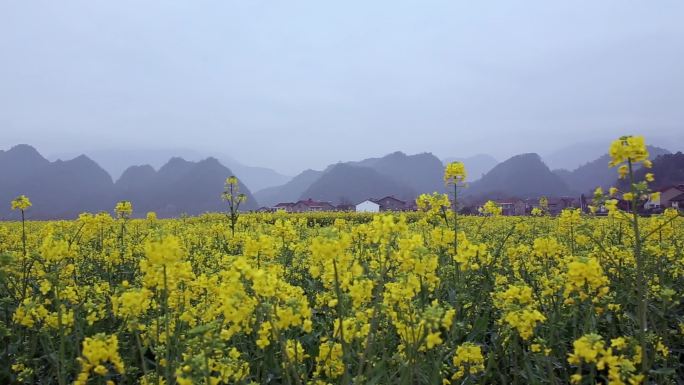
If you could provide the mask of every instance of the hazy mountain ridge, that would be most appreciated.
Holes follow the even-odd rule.
[[[684,183],[684,153],[680,152],[660,155],[656,157],[652,161],[652,169],[641,168],[635,171],[635,180],[640,181],[645,180],[645,173],[653,173],[655,177],[654,181],[648,184],[653,191],[670,186]],[[624,191],[628,191],[629,187],[627,180],[619,180],[614,177],[614,185]]]
[[[445,192],[443,181],[443,166],[441,161],[431,153],[408,155],[402,152],[395,152],[381,157],[369,158],[358,161],[341,162],[327,166],[323,171],[308,170],[295,177],[289,182],[283,185],[258,191],[256,195],[260,203],[267,206],[272,206],[280,202],[286,202],[309,198],[329,201],[333,203],[357,203],[368,198],[380,198],[387,195],[394,195],[400,199],[413,200],[419,193]]]
[[[542,158],[546,165],[552,170],[563,169],[572,171],[587,163],[589,160],[599,158],[606,153],[608,140],[606,141],[596,141],[572,143],[544,155],[543,154]]]
[[[210,153],[208,155],[185,148],[170,148],[168,149],[132,149],[128,150],[116,149],[105,149],[88,151],[87,155],[109,172],[113,179],[117,180],[133,164],[143,165],[147,164],[156,169],[160,168],[173,158],[180,158],[190,161],[201,161],[209,156],[217,158],[222,164],[240,176],[240,180],[253,192],[268,187],[282,185],[292,178],[282,174],[270,168],[246,165],[224,154]],[[74,153],[52,154],[47,158],[51,160],[70,159],[79,155]]]
[[[134,203],[135,214],[142,215],[150,210],[163,217],[177,216],[183,213],[194,215],[214,211],[225,211],[226,203],[221,200],[221,192],[223,191],[225,179],[233,174],[230,169],[224,166],[215,158],[210,158],[196,162],[187,161],[181,158],[173,158],[153,174],[146,167],[129,168],[117,183],[117,200],[130,200]],[[240,181],[240,192],[247,194],[247,200],[241,208],[247,210],[252,210],[258,207],[254,197],[246,186]]]
[[[573,190],[557,175],[553,173],[536,153],[528,153],[514,156],[496,166],[477,181],[470,183],[463,193],[467,196],[485,196],[493,198],[515,197],[526,198],[544,196],[560,196],[572,194]]]
[[[378,171],[369,167],[362,167],[345,163],[341,163],[333,166],[319,178],[301,194],[300,199],[306,199],[311,198],[315,200],[327,201],[334,204],[347,203],[355,204],[370,198],[379,198],[389,195],[393,195],[400,199],[409,200],[416,198],[416,192],[412,187]]]
[[[29,217],[35,219],[74,218],[83,212],[112,211],[116,202],[124,199],[132,201],[135,215],[141,216],[150,211],[157,211],[160,216],[176,216],[184,213],[196,215],[206,211],[225,210],[225,204],[220,197],[225,179],[233,173],[213,157],[197,162],[186,161],[177,157],[171,159],[156,172],[152,166],[130,166],[115,183],[107,172],[89,157],[82,155],[69,160],[48,161],[33,147],[26,145],[18,145],[6,151],[0,151],[0,201],[7,203],[0,206],[0,218],[17,218],[17,213],[10,210],[9,201],[22,194],[30,198],[34,206],[27,213]],[[247,186],[240,184],[241,191],[249,197],[243,209],[253,209],[258,206]]]
[[[443,165],[441,161],[431,153],[421,153],[413,155],[408,155],[402,152],[395,152],[380,158],[372,158],[361,161],[355,164],[364,167],[368,167],[410,188],[414,193],[419,193],[444,191],[443,176]]]
[[[478,154],[468,157],[450,157],[443,159],[443,164],[446,165],[449,163],[456,161],[462,162],[465,166],[468,173],[467,180],[472,182],[478,180],[493,168],[499,163],[495,158],[487,154]]]
[[[231,169],[237,175],[242,175],[241,180],[251,191],[255,191],[270,187],[281,185],[288,182],[293,177],[284,175],[270,168],[255,166],[249,166],[238,163],[229,163],[225,160],[221,158],[221,162]]]
[[[607,188],[611,186],[615,180],[615,176],[617,172],[616,168],[609,167],[610,158],[608,154],[604,154],[594,160],[583,164],[572,171],[566,170],[554,170],[554,173],[560,177],[570,186],[575,190],[582,193],[590,193],[597,187]],[[651,160],[661,155],[670,154],[670,151],[659,147],[651,146],[647,146]]]
[[[270,207],[282,202],[292,202],[297,201],[308,188],[319,178],[324,174],[324,171],[320,171],[308,169],[299,174],[283,185],[263,189],[255,192],[255,196],[259,203],[264,206]]]
[[[614,138],[605,138],[601,140],[583,141],[567,144],[557,149],[542,156],[544,162],[553,170],[560,170],[562,169],[572,171],[577,169],[596,159],[601,157],[607,153],[608,145]],[[656,149],[656,156],[665,153],[670,153],[684,149],[684,136],[680,135],[668,136],[650,135],[646,138],[649,144],[649,149]]]
[[[219,200],[225,178],[233,174],[239,178],[241,191],[249,197],[243,209],[252,210],[262,206],[272,206],[280,202],[290,202],[309,198],[337,203],[357,203],[365,199],[392,195],[405,200],[413,200],[419,193],[446,192],[442,178],[444,169],[443,162],[430,153],[410,155],[400,152],[394,152],[382,157],[332,164],[322,171],[307,170],[279,186],[264,188],[252,194],[239,173],[233,173],[217,159],[212,157],[193,162],[179,157],[172,157],[157,170],[151,165],[129,166],[115,182],[98,163],[83,155],[70,160],[50,162],[31,146],[19,145],[0,153],[0,201],[8,202],[20,194],[28,195],[34,204],[30,214],[32,218],[72,218],[85,211],[111,211],[118,200],[132,200],[136,216],[142,216],[149,211],[156,211],[161,217],[225,210],[225,202]],[[575,195],[589,192],[599,185],[607,187],[615,182],[616,170],[608,167],[608,156],[604,155],[573,170],[550,170],[540,156],[533,152],[514,156],[496,165],[479,180],[470,181],[462,196],[493,198],[555,196]],[[656,181],[673,181],[678,183],[679,172],[675,165],[656,170]],[[17,214],[10,211],[8,204],[0,207],[0,218],[16,218]],[[648,146],[652,158],[669,153],[666,149]],[[675,159],[669,162],[681,161],[681,152]],[[448,157],[444,162],[456,160]],[[472,170],[467,168],[472,177]]]
[[[42,219],[74,217],[84,211],[110,210],[113,206],[113,182],[108,173],[88,157],[82,155],[70,160],[49,162],[32,147],[25,145],[18,145],[0,155],[0,173],[2,180],[0,187],[0,200],[6,204],[0,205],[0,217],[7,218],[17,216],[10,209],[9,201],[21,194],[28,195],[34,206],[29,214],[30,217]]]

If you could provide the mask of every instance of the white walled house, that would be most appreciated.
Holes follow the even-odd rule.
[[[377,203],[370,200],[366,200],[356,205],[356,212],[371,212],[376,213],[380,211],[380,205]]]
[[[651,209],[656,209],[661,207],[661,199],[659,196],[655,199],[652,197],[650,195],[648,201],[644,204],[644,208],[648,210]]]
[[[660,192],[658,198],[654,200],[650,196],[648,201],[644,205],[644,209],[668,208],[673,206],[671,200],[684,192],[684,185],[673,185],[671,186],[667,186],[656,191]]]

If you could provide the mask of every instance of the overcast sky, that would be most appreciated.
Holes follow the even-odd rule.
[[[0,149],[19,143],[31,143],[44,154],[118,148],[180,148],[228,154],[244,163],[267,166],[291,174],[308,167],[320,168],[331,162],[377,156],[400,149],[410,153],[429,151],[441,157],[488,153],[500,158],[526,151],[545,153],[574,142],[604,140],[626,133],[640,133],[664,143],[684,143],[684,1],[548,1],[410,1],[174,0],[59,1],[0,0]]]

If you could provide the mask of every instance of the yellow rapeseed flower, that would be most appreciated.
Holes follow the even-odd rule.
[[[86,337],[83,342],[82,351],[82,356],[77,359],[81,365],[81,370],[73,384],[76,385],[85,385],[91,372],[101,376],[106,376],[109,372],[106,366],[111,366],[116,374],[124,374],[124,365],[118,351],[118,338],[114,335],[106,335],[101,333],[91,337]]]
[[[482,353],[481,347],[470,342],[466,342],[458,346],[455,354],[453,358],[453,364],[457,370],[452,377],[452,379],[457,379],[461,378],[467,374],[472,375],[476,374],[484,370],[484,357]]]
[[[25,210],[30,207],[32,206],[32,204],[27,196],[23,195],[21,195],[11,201],[11,209],[14,210]]]
[[[466,181],[467,173],[464,164],[457,161],[449,163],[446,167],[444,175],[444,180],[445,184],[449,185],[463,183]]]
[[[645,144],[645,140],[643,136],[623,136],[617,140],[613,141],[609,149],[609,154],[611,158],[609,165],[613,167],[625,162],[630,161],[634,163],[643,162],[648,160],[649,154]]]

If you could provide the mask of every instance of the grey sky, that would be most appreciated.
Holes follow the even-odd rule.
[[[244,163],[267,166],[292,174],[306,167],[321,167],[335,161],[382,155],[395,150],[414,152],[430,151],[440,156],[466,156],[484,151],[500,158],[525,151],[548,152],[572,142],[607,140],[622,133],[641,133],[661,143],[684,143],[684,1],[329,1],[251,0],[237,1],[107,0],[58,1],[0,0],[0,149],[22,142],[35,144],[43,154],[113,148],[185,148],[229,154]]]

